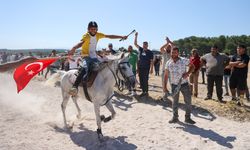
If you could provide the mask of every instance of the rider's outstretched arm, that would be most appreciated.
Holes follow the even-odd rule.
[[[105,35],[106,38],[115,39],[127,39],[127,36],[123,36],[115,35]]]
[[[84,42],[85,41],[81,41],[75,45],[69,52],[69,55],[73,55],[77,49],[81,47]]]

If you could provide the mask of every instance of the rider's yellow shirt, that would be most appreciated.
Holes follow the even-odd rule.
[[[95,53],[98,40],[102,38],[105,38],[105,34],[97,32],[95,36],[92,36],[88,33],[87,33],[83,35],[82,40],[84,43],[82,45],[82,50],[81,54],[84,56],[86,56],[95,57],[96,55]]]

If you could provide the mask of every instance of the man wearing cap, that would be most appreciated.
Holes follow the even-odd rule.
[[[81,53],[82,57],[84,57],[83,67],[81,69],[80,67],[79,73],[74,84],[70,91],[70,93],[72,96],[77,95],[78,91],[78,87],[82,80],[82,78],[85,82],[87,78],[88,69],[90,65],[92,66],[96,66],[101,60],[101,58],[97,56],[96,49],[97,43],[100,39],[104,38],[117,39],[127,39],[127,36],[111,35],[106,35],[102,33],[98,32],[98,26],[96,22],[92,21],[88,24],[88,32],[85,34],[83,36],[80,42],[77,44],[70,50],[69,55],[73,55],[77,49],[81,47],[82,49]]]

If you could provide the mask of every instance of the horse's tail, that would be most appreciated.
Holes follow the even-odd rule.
[[[53,74],[45,83],[46,85],[51,86],[60,86],[61,84],[61,80],[63,76],[66,72],[67,71],[57,70],[56,73]]]

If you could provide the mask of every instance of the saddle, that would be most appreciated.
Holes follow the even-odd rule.
[[[92,87],[93,84],[99,72],[105,68],[107,63],[108,62],[105,62],[101,63],[97,66],[99,67],[94,68],[96,67],[90,67],[89,71],[87,75],[87,80],[82,82],[82,87],[83,85],[84,92],[86,99],[90,101],[91,102],[92,102],[87,89],[88,88]]]
[[[90,73],[88,75],[86,83],[87,88],[90,88],[93,84],[95,80],[98,73],[98,71],[90,71]],[[84,84],[84,83],[83,82],[83,84]]]
[[[99,72],[105,68],[107,63],[108,62],[103,62],[98,65],[99,66],[90,67],[89,71],[87,75],[87,79],[86,84],[88,88],[92,86]]]

